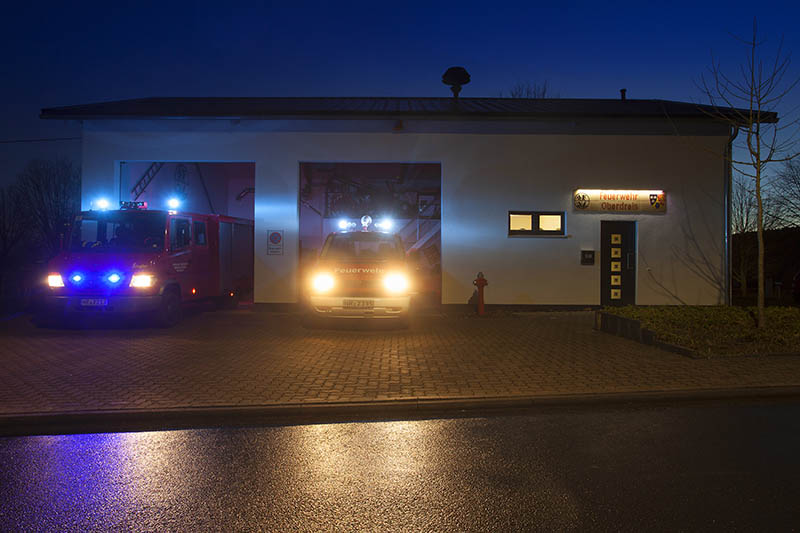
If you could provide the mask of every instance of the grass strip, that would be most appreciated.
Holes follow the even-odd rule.
[[[708,356],[765,354],[772,353],[800,353],[800,307],[766,307],[766,325],[762,330],[756,327],[756,307],[708,306],[658,306],[646,307],[628,306],[623,307],[610,307],[603,310],[616,315],[640,321],[643,328],[651,329],[659,340],[689,348]]]

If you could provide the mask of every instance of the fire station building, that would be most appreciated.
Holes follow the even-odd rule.
[[[326,235],[343,219],[391,217],[421,277],[420,288],[444,304],[467,304],[477,272],[483,272],[489,282],[485,295],[488,304],[570,305],[659,304],[724,304],[729,297],[729,166],[724,156],[731,145],[731,127],[710,118],[701,105],[659,100],[452,98],[150,98],[43,109],[41,117],[82,123],[82,207],[89,210],[99,196],[116,200],[146,200],[151,208],[163,209],[167,195],[181,194],[188,212],[218,213],[255,219],[255,303],[295,303],[302,297],[302,271],[314,260]]]

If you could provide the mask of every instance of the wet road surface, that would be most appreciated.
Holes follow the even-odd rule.
[[[800,403],[786,402],[760,405],[573,408],[502,417],[311,425],[303,426],[0,438],[0,531],[172,530],[177,531],[517,531],[540,530],[785,530],[800,526]]]

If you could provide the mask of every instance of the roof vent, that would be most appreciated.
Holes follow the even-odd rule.
[[[442,77],[442,82],[447,85],[449,85],[454,96],[457,99],[461,90],[462,85],[467,85],[470,81],[470,75],[463,67],[457,66],[448,68]]]
[[[627,89],[626,88],[622,88],[621,90],[620,88],[620,96],[622,101],[625,101],[626,99],[626,93]]]

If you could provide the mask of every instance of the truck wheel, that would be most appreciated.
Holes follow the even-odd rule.
[[[301,319],[301,323],[304,328],[309,329],[318,329],[321,327],[322,323],[321,319],[310,312],[307,311],[302,314]]]
[[[411,319],[409,314],[407,314],[397,319],[397,323],[398,329],[410,329],[411,325]]]
[[[182,317],[181,297],[174,291],[169,291],[162,296],[162,300],[158,315],[158,324],[162,327],[170,327],[175,325],[181,321]]]
[[[46,313],[38,313],[33,316],[32,320],[34,324],[37,328],[54,328],[59,325],[55,318],[52,314]]]
[[[238,291],[225,291],[221,296],[217,297],[216,301],[218,309],[223,310],[227,309],[229,310],[238,308],[238,305],[240,297]]]

